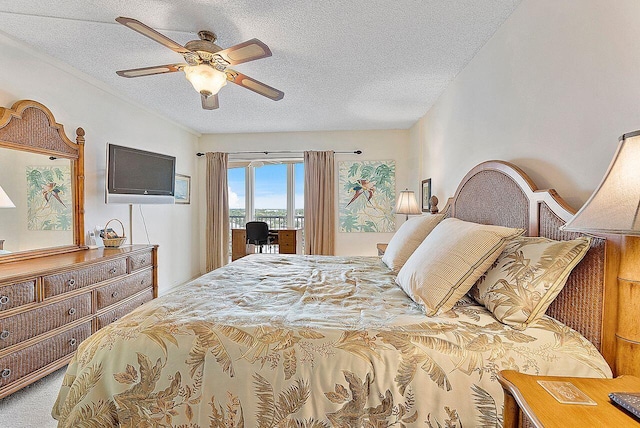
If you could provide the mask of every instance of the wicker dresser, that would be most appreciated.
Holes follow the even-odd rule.
[[[94,332],[157,296],[157,247],[149,245],[137,245],[113,249],[99,248],[0,264],[0,398],[12,393],[63,366],[68,362],[79,344]]]

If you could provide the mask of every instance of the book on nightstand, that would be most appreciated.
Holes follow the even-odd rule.
[[[640,394],[636,393],[628,393],[616,392],[609,394],[610,399],[616,404],[633,414],[636,418],[640,418]]]
[[[563,404],[594,405],[598,404],[569,381],[548,381],[538,380],[537,382],[559,402]]]

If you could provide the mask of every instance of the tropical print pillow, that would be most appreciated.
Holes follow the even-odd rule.
[[[493,313],[497,320],[518,329],[522,330],[542,317],[549,306],[563,288],[569,275],[573,269],[582,259],[590,247],[590,238],[584,237],[568,241],[556,241],[542,237],[518,237],[508,244],[490,269],[479,279],[470,292],[471,296]]]

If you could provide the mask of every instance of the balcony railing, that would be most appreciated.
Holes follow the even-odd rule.
[[[263,221],[268,224],[270,229],[282,229],[287,227],[286,222],[286,216],[260,216],[255,219],[257,221]],[[230,216],[230,229],[244,228],[246,223],[245,216]],[[304,229],[304,216],[295,216],[293,228]]]
[[[233,229],[244,228],[246,223],[245,221],[245,217],[243,216],[230,216],[229,218],[230,228]]]

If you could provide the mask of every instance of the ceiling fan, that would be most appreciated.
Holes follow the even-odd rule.
[[[271,56],[271,52],[267,45],[255,38],[233,46],[223,49],[215,44],[216,35],[209,31],[201,31],[197,34],[201,39],[187,42],[184,47],[137,20],[125,17],[117,17],[116,21],[182,55],[187,63],[179,63],[116,71],[119,76],[130,78],[183,71],[186,77],[200,94],[203,109],[211,110],[219,108],[218,91],[229,81],[273,100],[277,101],[285,97],[283,92],[227,67]]]

